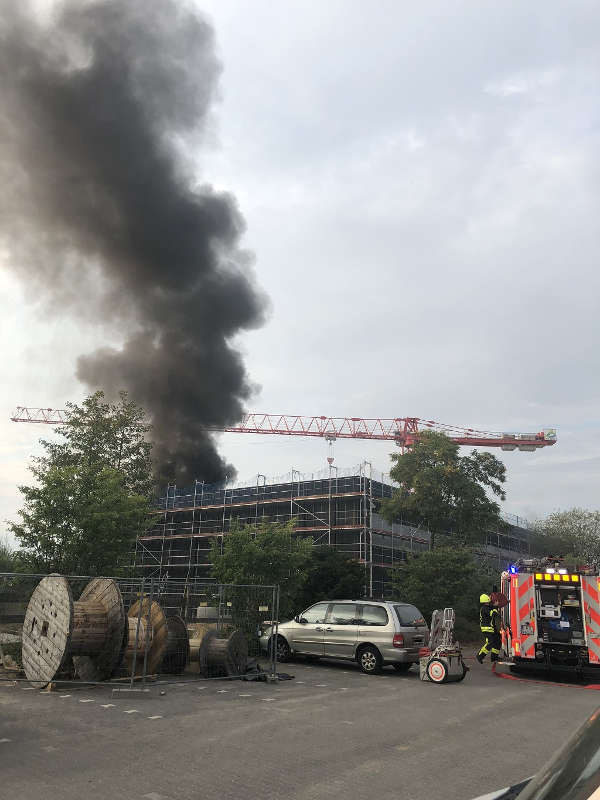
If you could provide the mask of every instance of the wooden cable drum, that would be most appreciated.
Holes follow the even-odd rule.
[[[87,680],[103,680],[109,677],[121,659],[125,627],[125,618],[121,592],[114,580],[103,578],[93,579],[86,587],[78,601],[73,601],[71,588],[67,579],[59,575],[51,575],[42,579],[31,595],[24,620],[22,638],[22,660],[25,673],[29,681],[39,689],[46,685],[68,666],[72,657],[85,658],[81,665],[82,671],[95,674]]]
[[[199,672],[201,676],[208,677],[208,647],[211,640],[217,637],[217,631],[214,629],[209,629],[204,631],[201,637],[190,640],[190,661],[198,663]]]
[[[200,656],[206,658],[206,674],[211,677],[224,676],[230,677],[243,675],[246,671],[247,663],[248,647],[246,638],[241,631],[235,630],[226,638],[219,638],[215,632],[210,632],[214,635],[205,636],[202,643]],[[202,661],[200,665],[202,671]]]
[[[140,623],[137,638],[137,649],[135,674],[139,675],[143,674],[146,644],[147,642],[147,651],[146,674],[152,674],[157,673],[166,653],[168,644],[168,631],[167,620],[163,610],[157,602],[146,597],[141,600],[142,605],[140,618],[140,600],[136,601],[128,612],[129,623],[128,641],[122,665],[129,673],[132,667],[136,641],[136,632]]]
[[[107,624],[105,630],[96,630],[96,635],[104,637],[102,648],[97,657],[92,657],[88,654],[77,654],[72,648],[73,662],[76,674],[83,680],[92,681],[106,680],[110,677],[121,661],[127,635],[127,628],[121,591],[114,580],[103,578],[95,578],[88,583],[75,606],[76,610],[80,604],[87,604],[92,601],[99,600],[107,610]]]
[[[189,659],[190,653],[190,643],[186,625],[183,619],[179,616],[174,615],[166,618],[168,632],[166,653],[160,666],[160,672],[170,674],[178,674],[182,673]]]

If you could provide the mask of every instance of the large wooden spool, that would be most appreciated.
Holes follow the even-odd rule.
[[[189,662],[198,664],[198,669],[201,676],[208,677],[208,646],[211,640],[219,635],[215,629],[207,627],[208,628],[196,632],[196,636],[189,640],[190,648]]]
[[[22,636],[22,660],[25,673],[29,681],[38,688],[45,686],[70,666],[70,659],[85,659],[81,663],[81,670],[95,676],[86,680],[103,680],[109,678],[120,661],[125,633],[125,617],[121,593],[114,580],[103,578],[96,578],[89,582],[78,601],[74,601],[68,579],[58,575],[51,575],[42,579],[33,592],[26,610]]]
[[[139,631],[137,635],[137,654],[135,658],[135,675],[142,675],[146,665],[146,674],[156,674],[167,652],[168,640],[168,632],[167,619],[161,606],[155,601],[150,602],[150,598],[144,597],[141,601],[141,616],[140,612],[140,600],[136,601],[128,611],[128,640],[121,666],[129,675],[132,671],[134,656],[136,649],[135,644],[139,621]]]
[[[205,632],[201,639],[199,638],[190,640],[190,662],[198,662],[200,674],[205,677],[232,677],[242,675],[246,672],[248,648],[246,638],[241,631],[234,631],[226,638],[219,637],[217,631],[213,629]]]
[[[172,674],[179,674],[183,672],[190,656],[190,643],[186,625],[183,619],[178,616],[171,616],[166,619],[168,632],[166,652],[159,670],[161,673]]]

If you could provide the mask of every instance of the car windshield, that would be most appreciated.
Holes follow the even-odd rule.
[[[423,616],[419,610],[414,606],[409,604],[402,604],[400,605],[395,605],[394,607],[399,620],[402,625],[408,626],[412,625],[417,626],[426,624]]]

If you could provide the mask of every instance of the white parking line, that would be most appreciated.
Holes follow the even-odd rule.
[[[200,686],[195,688],[199,689],[197,690],[202,690],[207,688],[207,686]]]
[[[273,701],[276,699],[274,698],[262,698],[261,697],[262,701],[269,702]]]
[[[228,693],[229,690],[228,690],[220,689],[222,690],[218,690],[218,693]]]
[[[296,684],[305,684],[305,681],[296,681]]]
[[[315,687],[320,688],[324,688],[328,686],[328,684],[316,684]]]
[[[254,695],[250,694],[240,694],[237,696],[242,697],[250,697]]]
[[[23,692],[24,691],[27,691],[36,690],[36,687],[22,687]]]
[[[70,694],[66,694],[64,695],[60,695],[60,699],[61,697],[62,699],[71,697],[71,695]]]
[[[82,703],[86,703],[95,702],[95,700],[93,699],[80,699],[79,702]]]
[[[101,704],[101,707],[104,708],[110,708],[115,707],[115,704],[110,703],[108,704]]]
[[[0,743],[8,743],[12,741],[11,739],[7,738],[2,738],[1,740],[0,738]]]
[[[126,710],[122,713],[128,714],[137,713],[139,713],[137,709],[131,709],[130,710]]]
[[[161,715],[155,715],[153,716],[149,716],[148,719],[152,720],[161,719],[164,717]]]

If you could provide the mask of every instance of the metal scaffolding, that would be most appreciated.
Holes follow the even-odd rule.
[[[388,523],[378,512],[381,500],[392,496],[393,487],[383,474],[375,472],[367,461],[358,467],[344,472],[331,465],[328,470],[316,475],[304,476],[294,469],[280,480],[268,481],[265,475],[258,473],[254,482],[234,487],[217,487],[197,480],[191,489],[169,485],[160,499],[152,528],[137,540],[134,565],[145,577],[189,581],[210,579],[210,552],[215,540],[220,546],[233,525],[272,522],[286,523],[293,519],[296,536],[312,537],[315,546],[329,545],[364,565],[365,573],[364,596],[383,597],[389,590],[391,570],[413,553],[430,549],[429,531],[401,522]],[[510,551],[509,559],[528,550],[526,531],[504,540],[502,558]]]

